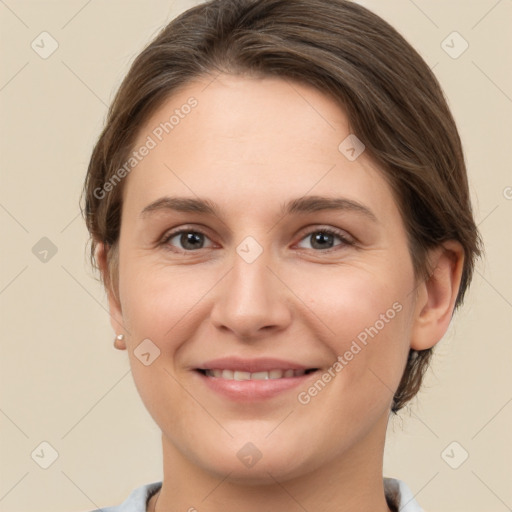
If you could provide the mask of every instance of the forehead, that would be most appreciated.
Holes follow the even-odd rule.
[[[364,151],[354,161],[354,151],[346,153],[347,147],[355,144],[346,115],[335,101],[313,87],[281,78],[253,78],[225,75],[192,82],[167,99],[140,130],[134,148],[150,147],[130,173],[125,188],[124,200],[136,203],[139,208],[167,192],[208,197],[213,194],[216,202],[228,201],[249,206],[261,200],[268,206],[273,199],[281,205],[285,195],[294,198],[310,193],[343,195],[350,199],[368,198],[377,210],[388,210],[393,203],[392,194],[381,172]]]

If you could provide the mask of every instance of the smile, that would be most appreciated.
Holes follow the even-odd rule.
[[[225,357],[207,361],[195,367],[195,373],[199,378],[199,382],[216,395],[235,402],[256,402],[267,400],[305,385],[318,374],[319,366],[310,367],[294,361],[272,358],[258,358]]]
[[[276,379],[300,377],[316,370],[316,369],[303,370],[285,369],[287,370],[279,369],[275,369],[268,371],[249,372],[241,370],[219,369],[211,369],[207,370],[199,370],[208,377],[219,378],[229,380],[241,381],[252,380],[272,380]]]

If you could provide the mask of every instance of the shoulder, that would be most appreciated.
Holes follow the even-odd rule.
[[[146,506],[148,499],[161,488],[162,482],[155,482],[138,487],[133,490],[123,503],[117,506],[105,507],[91,511],[92,512],[146,512]]]
[[[384,486],[386,498],[389,504],[401,512],[425,512],[416,501],[412,492],[406,484],[402,481],[397,479],[384,477]]]

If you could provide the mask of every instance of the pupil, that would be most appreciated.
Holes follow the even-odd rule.
[[[330,241],[332,244],[332,240],[333,236],[327,233],[322,232],[318,232],[314,237],[314,241],[313,245],[314,247],[316,243],[321,248],[325,248],[326,246],[326,241],[329,245]]]
[[[201,244],[201,235],[196,233],[184,233],[181,238],[183,238],[181,240],[183,247],[188,248],[197,248],[199,244],[200,246]]]

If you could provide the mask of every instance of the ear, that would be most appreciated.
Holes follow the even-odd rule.
[[[109,306],[110,322],[116,334],[125,334],[122,311],[119,299],[113,288],[112,284],[113,280],[110,274],[111,270],[107,262],[107,254],[108,250],[104,243],[98,243],[95,250],[95,257],[100,270],[107,295]],[[123,350],[127,348],[124,340],[116,340],[116,348]]]
[[[449,327],[460,285],[464,260],[464,250],[459,242],[451,240],[444,243],[440,247],[436,247],[429,255],[430,266],[433,270],[428,278],[418,286],[414,321],[411,339],[411,348],[417,350],[425,350],[432,347],[441,340]]]

